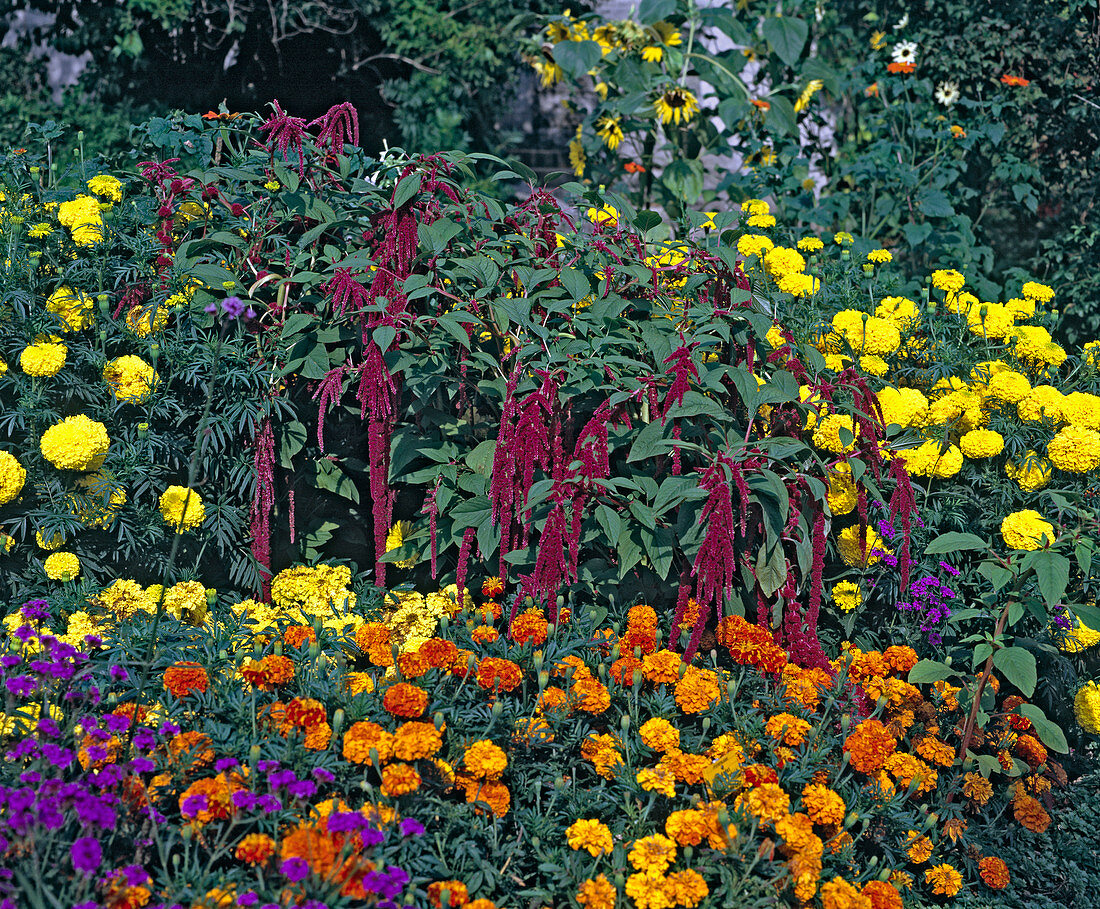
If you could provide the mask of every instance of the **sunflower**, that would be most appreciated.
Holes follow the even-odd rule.
[[[611,151],[615,151],[623,139],[624,135],[619,118],[607,116],[602,116],[596,122],[596,133],[601,138]]]
[[[662,123],[667,124],[674,121],[677,126],[682,121],[686,124],[700,109],[695,95],[687,89],[682,87],[674,87],[665,90],[653,103]]]

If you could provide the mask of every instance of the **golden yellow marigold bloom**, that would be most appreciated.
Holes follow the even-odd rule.
[[[158,377],[153,367],[136,355],[127,355],[108,361],[103,370],[103,381],[111,387],[119,401],[139,403],[145,400],[158,382]]]
[[[1100,644],[1100,632],[1091,628],[1082,621],[1080,617],[1076,617],[1075,625],[1063,635],[1059,646],[1064,652],[1077,653]]]
[[[1084,362],[1093,368],[1100,367],[1100,341],[1095,340],[1086,343],[1082,349],[1082,358]]]
[[[1100,430],[1100,396],[1089,393],[1079,392],[1072,392],[1064,397],[1061,403],[1061,415],[1063,419],[1074,426],[1090,430]]]
[[[756,234],[746,234],[739,238],[737,246],[739,254],[743,257],[747,257],[751,256],[762,257],[766,255],[766,253],[774,248],[774,242],[765,236]]]
[[[1021,489],[1028,492],[1034,492],[1046,487],[1051,479],[1053,472],[1053,465],[1049,460],[1040,456],[1034,450],[1028,450],[1019,464],[1008,460],[1005,465],[1006,475],[1017,482]]]
[[[576,894],[577,902],[585,909],[614,909],[616,900],[616,889],[602,872],[594,879],[585,880]]]
[[[680,732],[665,719],[658,717],[654,717],[644,723],[639,730],[639,735],[642,741],[647,747],[660,752],[666,752],[680,747]]]
[[[773,215],[767,214],[758,214],[749,216],[746,222],[746,226],[758,229],[765,229],[775,227],[776,223],[776,219]]]
[[[903,428],[920,426],[928,413],[930,404],[926,396],[919,389],[907,388],[896,388],[888,386],[875,393],[882,411],[885,426],[896,424]]]
[[[851,567],[863,567],[880,561],[883,553],[889,551],[881,538],[873,528],[866,528],[866,543],[861,549],[860,536],[860,529],[857,524],[842,530],[838,536],[837,544],[841,557],[845,564]]]
[[[93,599],[94,604],[112,613],[120,620],[129,619],[136,611],[151,612],[156,603],[150,604],[145,591],[137,582],[129,579],[118,579]]]
[[[956,270],[937,270],[933,272],[932,279],[933,287],[948,293],[956,294],[961,290],[965,283],[965,277]]]
[[[160,497],[159,506],[164,521],[175,529],[177,533],[192,529],[202,524],[205,518],[205,506],[199,494],[185,487],[174,485],[168,487]]]
[[[747,199],[742,202],[740,206],[741,212],[750,216],[770,213],[770,205],[765,201],[761,199]]]
[[[89,191],[95,195],[105,198],[111,203],[121,202],[122,196],[122,183],[115,176],[104,174],[99,174],[87,181],[86,185]]]
[[[19,364],[24,373],[38,377],[51,377],[57,374],[65,365],[67,354],[67,347],[63,343],[48,341],[40,341],[26,347],[20,355]]]
[[[986,429],[975,429],[963,435],[960,440],[959,446],[963,454],[968,458],[975,459],[991,457],[1001,453],[1004,448],[1004,437],[995,431]]]
[[[854,443],[859,433],[859,428],[854,417],[840,414],[830,414],[819,419],[813,429],[812,440],[815,447],[835,455],[843,454],[854,450]],[[840,434],[842,429],[847,433],[843,440]]]
[[[790,294],[797,298],[815,295],[820,290],[821,284],[820,280],[809,275],[799,272],[793,272],[779,275],[775,279],[777,288],[782,292]]]
[[[862,593],[859,584],[851,581],[840,581],[831,589],[831,595],[836,606],[845,612],[850,612],[862,604]]]
[[[1014,344],[1014,353],[1017,358],[1034,367],[1045,366],[1060,367],[1067,357],[1066,351],[1059,345],[1054,342],[1048,330],[1038,326],[1021,326],[1015,328],[1008,336]]]
[[[933,894],[948,896],[955,896],[962,887],[962,875],[950,864],[944,863],[933,867],[925,872],[925,882],[931,885]]]
[[[1094,681],[1089,681],[1078,690],[1074,699],[1074,711],[1078,723],[1085,731],[1095,734],[1100,734],[1100,686]]]
[[[1047,303],[1054,299],[1054,293],[1053,289],[1046,285],[1035,282],[1027,282],[1023,285],[1022,292],[1023,296],[1028,299],[1043,303]]]
[[[1037,550],[1047,543],[1053,544],[1055,539],[1054,528],[1049,522],[1045,521],[1037,511],[1027,509],[1012,513],[1004,518],[1001,524],[1001,535],[1009,549],[1021,551]]]
[[[856,887],[839,877],[834,877],[831,881],[824,883],[821,888],[822,909],[872,909],[871,899],[862,895]]]
[[[928,440],[916,448],[897,452],[904,458],[907,470],[913,476],[929,477],[941,479],[948,478],[958,473],[964,462],[963,454],[958,446],[950,445],[944,450],[939,440]]]
[[[841,796],[826,786],[819,784],[807,784],[804,788],[802,794],[803,807],[813,823],[827,827],[841,825],[846,813],[846,805]]]
[[[855,241],[853,237],[848,231],[839,231],[834,234],[833,240],[836,244],[842,246],[842,247],[849,246]]]
[[[892,261],[892,255],[887,249],[876,249],[867,254],[867,261],[874,264],[885,264]]]
[[[814,253],[820,251],[824,248],[824,244],[822,240],[816,237],[807,237],[799,240],[796,245],[799,250],[806,253]]]
[[[664,873],[676,858],[677,844],[670,838],[661,834],[654,834],[635,841],[628,854],[628,859],[633,867],[638,871]]]
[[[828,480],[829,484],[827,495],[827,501],[834,516],[841,516],[849,514],[856,508],[858,501],[858,493],[856,485],[852,478],[850,465],[846,463],[840,463],[830,471]]]
[[[151,333],[161,331],[167,324],[170,308],[174,300],[179,298],[180,303],[187,302],[182,295],[177,295],[158,305],[151,304],[147,306],[133,307],[126,315],[127,328],[139,337],[146,337]]]
[[[1009,403],[1017,404],[1031,393],[1032,387],[1026,376],[1013,370],[1009,370],[992,375],[987,386],[988,393],[992,398]]]
[[[81,570],[80,561],[76,555],[66,552],[56,552],[45,559],[44,568],[47,577],[53,580],[75,580],[80,574]]]
[[[785,247],[775,247],[765,252],[764,263],[767,273],[773,277],[802,272],[806,264],[804,257],[796,250]]]
[[[597,819],[580,819],[573,823],[566,831],[568,845],[574,850],[587,850],[594,858],[611,852],[613,848],[613,841],[610,829]]]
[[[93,320],[92,298],[80,292],[74,291],[66,286],[60,286],[48,297],[46,306],[47,310],[60,316],[64,324],[64,331],[79,331],[91,325]]]
[[[21,492],[26,480],[26,471],[18,460],[8,452],[0,450],[0,505],[4,505],[14,500]]]
[[[507,757],[504,751],[490,740],[480,740],[471,744],[466,750],[463,761],[468,772],[477,779],[486,779],[495,780],[500,778],[507,766]]]
[[[98,469],[105,459],[110,443],[106,428],[103,424],[82,414],[78,414],[64,419],[46,430],[40,439],[40,448],[44,457],[58,469],[85,471]]]
[[[1085,473],[1093,471],[1100,467],[1100,432],[1071,425],[1063,428],[1058,432],[1048,445],[1047,453],[1054,466],[1060,470],[1075,473]]]
[[[965,315],[969,330],[978,337],[1001,340],[1006,339],[1015,326],[1015,315],[1004,306],[996,303],[984,303],[971,307]]]

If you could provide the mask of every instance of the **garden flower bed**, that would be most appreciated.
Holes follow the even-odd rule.
[[[676,232],[617,196],[572,184],[569,207],[538,187],[513,205],[472,189],[475,166],[523,179],[488,156],[369,157],[353,144],[355,111],[342,104],[310,125],[275,106],[272,115],[196,124],[211,151],[63,183],[22,154],[4,159],[5,310],[0,321],[0,516],[5,628],[0,894],[14,906],[333,906],[611,907],[1008,905],[1049,885],[1053,905],[1082,905],[1091,870],[1056,885],[1018,856],[1073,825],[1097,788],[1096,471],[1100,464],[1100,341],[1070,351],[1058,344],[1054,290],[1029,280],[992,303],[975,297],[950,262],[926,277],[894,274],[888,249],[861,249],[847,234],[790,233],[759,198],[722,213],[688,212]]]

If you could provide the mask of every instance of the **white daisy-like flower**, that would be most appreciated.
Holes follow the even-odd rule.
[[[891,51],[893,61],[897,63],[915,63],[918,46],[914,41],[901,41],[894,45]]]
[[[958,84],[952,81],[943,81],[937,87],[934,93],[934,97],[936,101],[946,107],[950,107],[960,99],[960,93]]]
[[[907,27],[909,23],[909,16],[908,12],[903,15],[903,17],[893,26],[893,30],[898,31],[903,29]]]

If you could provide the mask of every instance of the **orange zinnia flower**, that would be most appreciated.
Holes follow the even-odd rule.
[[[624,170],[629,173],[642,173],[646,172],[646,168],[637,162],[629,161],[624,164]]]
[[[763,111],[769,111],[771,106],[770,102],[760,99],[751,99],[750,103],[755,107]]]
[[[887,65],[887,72],[893,74],[901,73],[902,74],[910,74],[914,72],[917,64],[910,62],[893,62]]]
[[[164,671],[164,686],[176,699],[182,699],[194,691],[205,693],[208,688],[209,679],[205,669],[195,662],[184,661],[176,663]]]
[[[1000,80],[1003,84],[1011,86],[1022,87],[1026,86],[1030,84],[1030,80],[1015,75],[1005,74],[1000,77]]]

